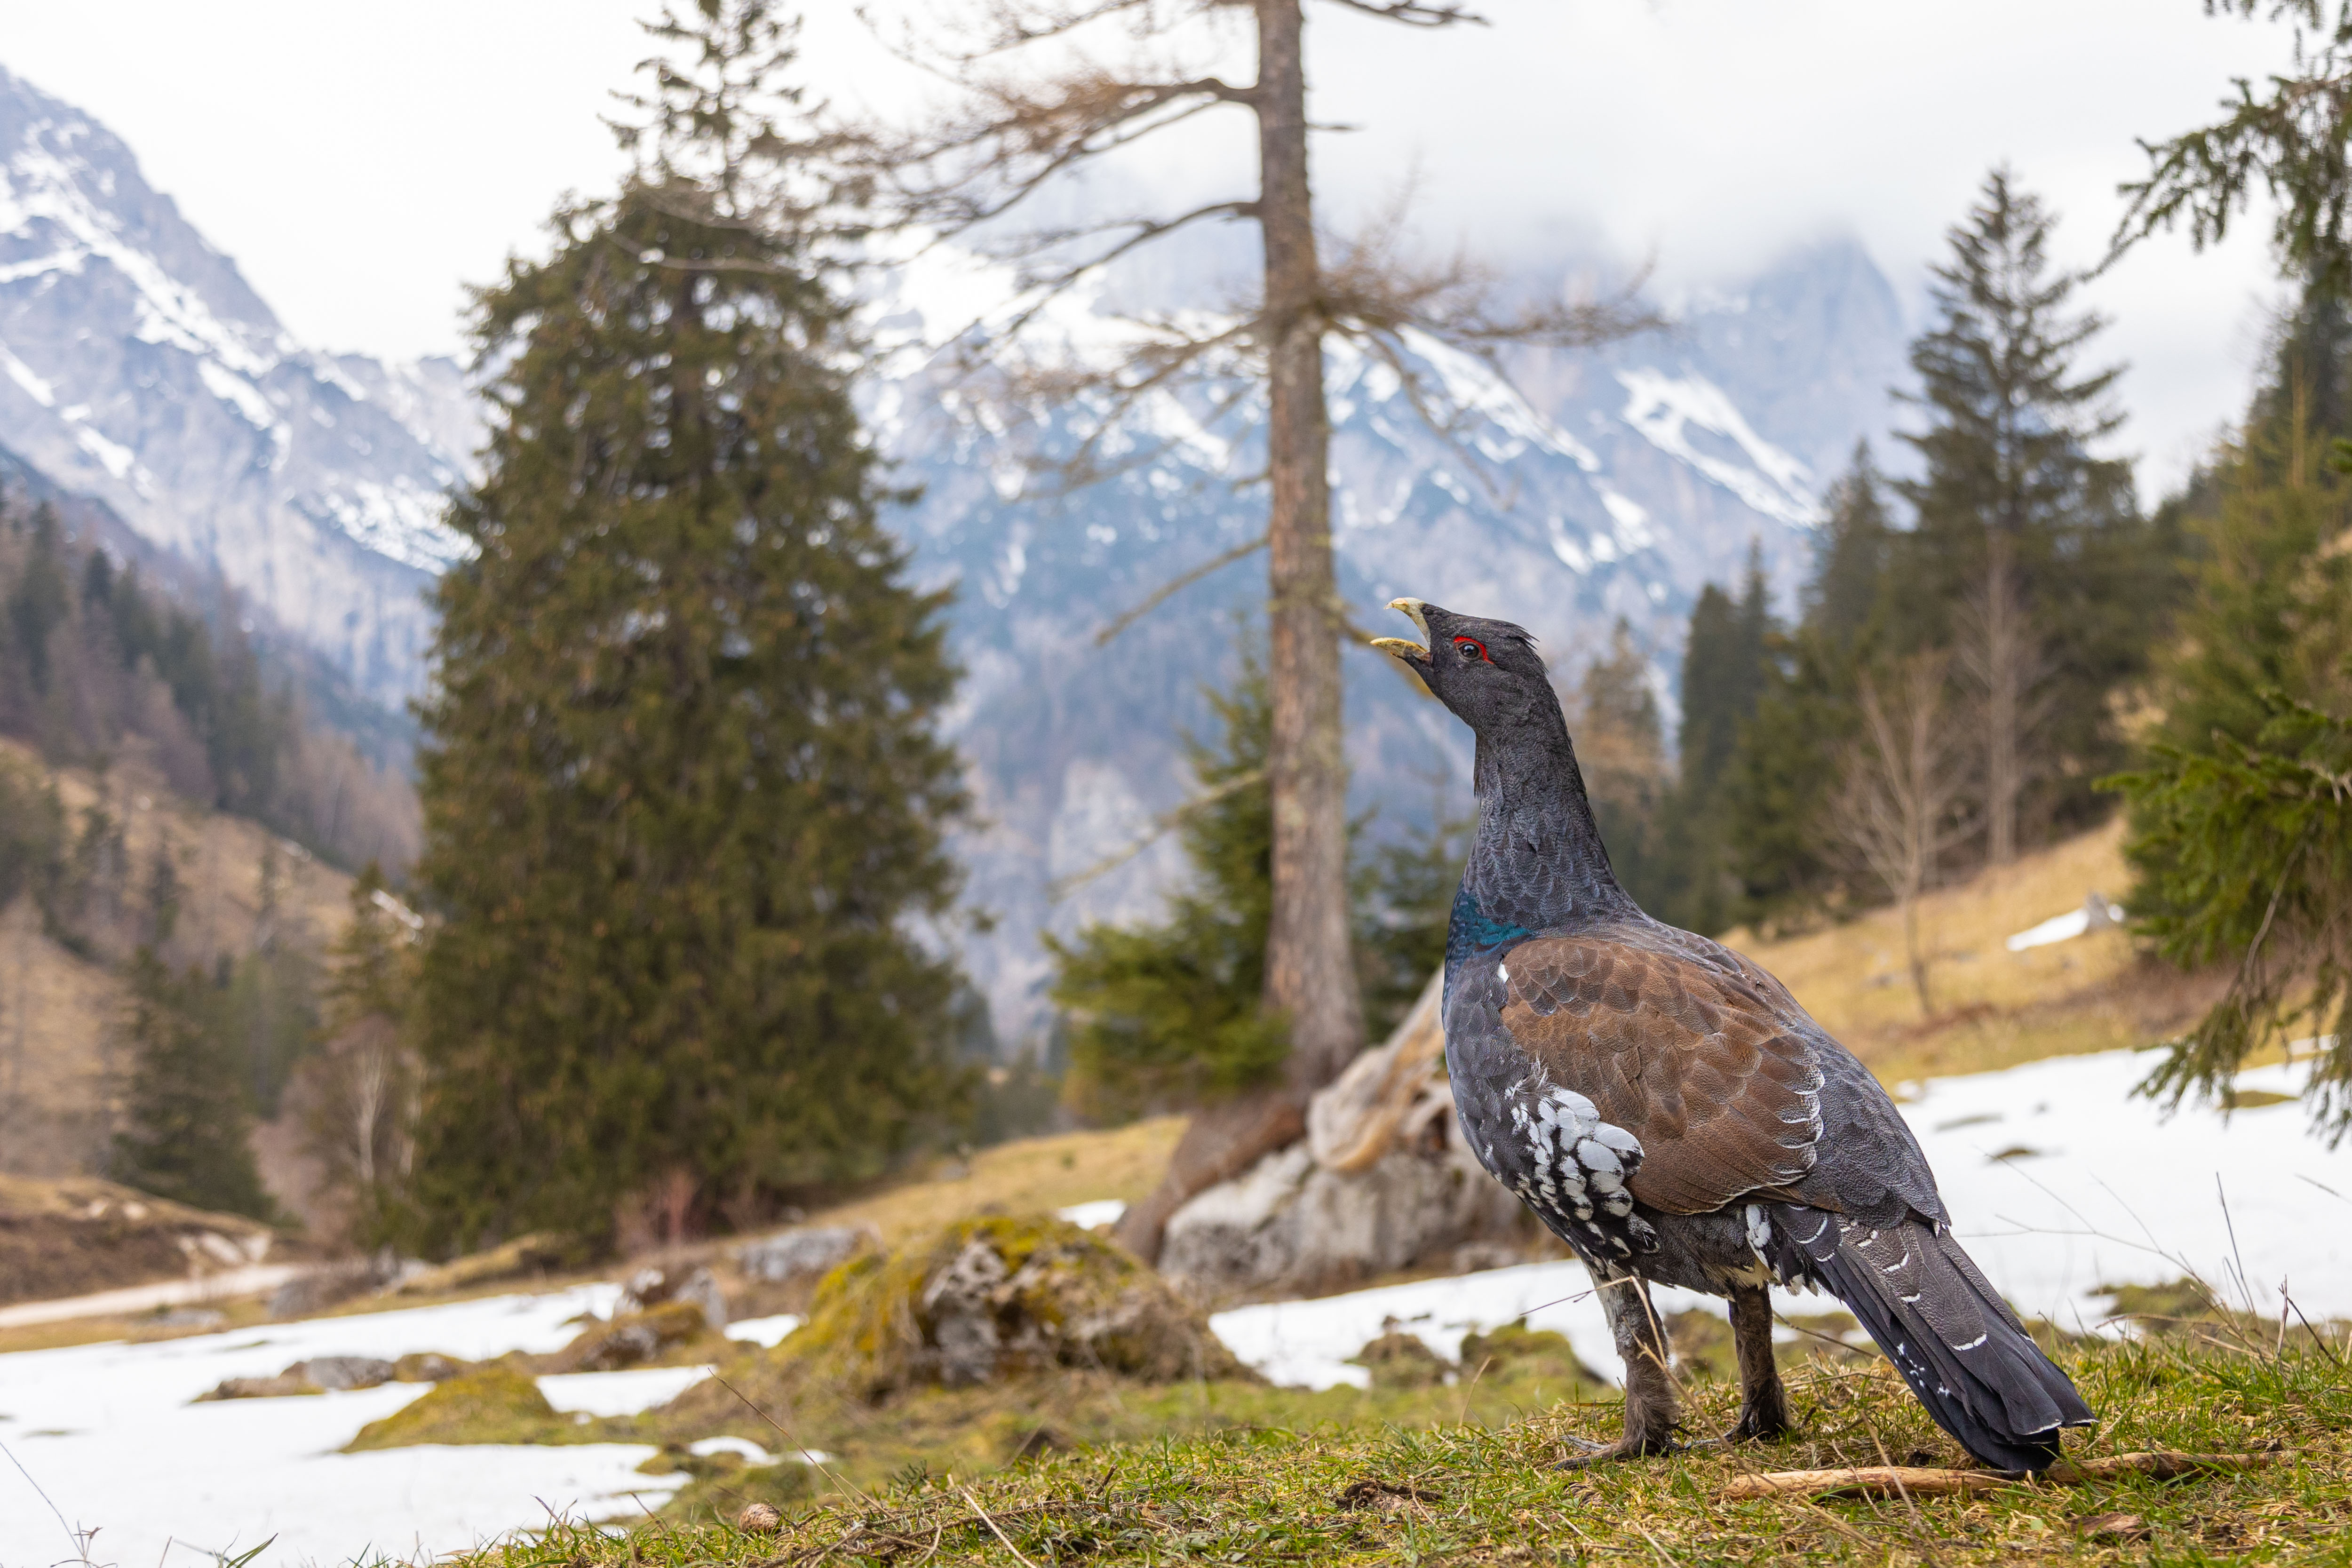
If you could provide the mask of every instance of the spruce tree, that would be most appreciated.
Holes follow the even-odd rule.
[[[1859,670],[1891,636],[1890,565],[1898,542],[1887,518],[1881,479],[1865,446],[1857,444],[1852,467],[1829,488],[1811,576],[1800,595],[1804,616],[1795,629],[1768,632],[1759,700],[1721,781],[1718,810],[1727,872],[1738,889],[1734,919],[1776,926],[1815,915],[1849,888],[1824,811],[1840,785],[1840,763],[1857,727]]]
[[[1608,653],[1586,666],[1576,694],[1574,743],[1598,826],[1617,877],[1636,897],[1655,900],[1664,895],[1664,876],[1672,871],[1663,849],[1662,830],[1672,826],[1662,819],[1669,786],[1663,722],[1653,684],[1650,660],[1634,640],[1629,625],[1622,616],[1613,626]]]
[[[124,1108],[127,1128],[115,1138],[110,1173],[117,1181],[154,1195],[199,1207],[271,1219],[276,1209],[261,1184],[248,1142],[252,1118],[239,1084],[238,1063],[221,1026],[218,994],[195,971],[175,975],[148,947],[135,952],[127,972],[131,1003],[122,1031],[131,1063]]]
[[[1881,609],[1886,592],[1886,572],[1895,540],[1884,501],[1885,481],[1876,468],[1866,441],[1859,441],[1848,469],[1831,488],[1815,545],[1814,569],[1802,594],[1803,625],[1837,649],[1851,651]]]
[[[2192,752],[2210,751],[2218,735],[2250,743],[2273,716],[2261,693],[2270,689],[2327,708],[2340,692],[2352,647],[2352,556],[2340,542],[2352,522],[2352,444],[2346,441],[2344,387],[2352,372],[2352,340],[2341,305],[2315,294],[2278,326],[2269,370],[2252,400],[2244,427],[2220,447],[2177,507],[2193,554],[2174,637],[2157,661],[2161,741]]]
[[[36,693],[47,691],[50,671],[50,643],[53,633],[68,620],[72,606],[58,521],[53,507],[44,500],[34,511],[29,549],[19,574],[6,599],[6,610],[17,658],[22,662]]]
[[[2196,545],[2189,591],[2169,648],[2158,658],[2154,693],[2159,711],[2142,766],[2106,782],[2127,798],[2132,815],[2126,849],[2138,878],[2129,901],[2137,929],[2182,967],[2222,966],[2231,982],[2221,999],[2171,1047],[2145,1089],[2176,1102],[2192,1093],[2231,1103],[2232,1079],[2250,1054],[2285,1037],[2308,1035],[2318,1049],[2307,1087],[2315,1127],[2335,1142],[2352,1129],[2352,447],[2340,434],[2345,417],[2347,337],[2342,306],[2315,289],[2278,331],[2271,367],[2244,424],[2171,508]]]
[[[1993,170],[1966,221],[1948,231],[1951,258],[1933,269],[1937,323],[1911,347],[1927,429],[1903,437],[1919,450],[1926,473],[1897,487],[1916,510],[1916,528],[1904,537],[1898,626],[1907,649],[1952,648],[1973,709],[1987,858],[2000,865],[2015,858],[2030,813],[2081,817],[2094,808],[2087,780],[2122,755],[2107,697],[2139,668],[2150,638],[2154,581],[2127,462],[2091,455],[2123,422],[2109,402],[2118,368],[2081,374],[2076,362],[2105,321],[2074,304],[2081,276],[2053,266],[2046,254],[2055,218],[2002,169]]]
[[[941,839],[966,807],[956,756],[935,731],[955,684],[940,617],[948,596],[908,586],[905,552],[878,521],[887,492],[847,391],[848,310],[815,273],[812,243],[772,202],[793,147],[767,107],[790,40],[759,6],[707,7],[664,37],[691,58],[661,67],[640,168],[615,197],[560,209],[545,261],[518,261],[478,300],[476,336],[495,407],[480,487],[454,502],[449,520],[478,552],[444,578],[421,778],[428,841],[417,874],[442,919],[422,966],[420,1040],[428,1072],[413,1193],[425,1241],[443,1249],[539,1227],[609,1237],[617,1205],[656,1185],[740,1214],[811,1184],[872,1176],[955,1104],[961,1078],[943,1046],[954,973],[909,928],[950,914],[959,882]]]
[[[1360,857],[1354,877],[1355,942],[1367,1026],[1373,1041],[1384,1040],[1407,1015],[1443,961],[1454,906],[1475,818],[1449,816],[1441,799],[1427,822]]]
[[[1718,932],[1737,919],[1721,810],[1726,781],[1741,737],[1755,717],[1767,679],[1766,648],[1774,629],[1759,552],[1753,545],[1738,598],[1712,583],[1704,588],[1688,624],[1682,673],[1678,774],[1646,872],[1654,908],[1674,922],[1706,933]]]
[[[1265,768],[1272,723],[1264,667],[1249,662],[1231,692],[1204,692],[1223,731],[1216,743],[1188,735],[1185,744],[1200,794],[1180,820],[1178,835],[1192,876],[1189,885],[1171,895],[1160,922],[1136,926],[1089,923],[1073,943],[1044,938],[1058,971],[1050,995],[1070,1022],[1070,1065],[1064,1093],[1073,1110],[1096,1120],[1117,1120],[1146,1110],[1194,1107],[1269,1081],[1279,1074],[1288,1048],[1285,1022],[1262,1009],[1265,952],[1272,903],[1272,816]]]

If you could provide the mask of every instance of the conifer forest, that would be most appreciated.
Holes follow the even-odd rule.
[[[0,0],[0,1568],[458,1563],[466,1568],[857,1563],[2347,1561],[2352,1521],[2352,0],[1925,9],[1439,0],[650,0],[317,21],[319,37],[233,37],[145,0],[120,32]],[[226,108],[122,89],[168,56]],[[2050,100],[2096,26],[2103,79]]]

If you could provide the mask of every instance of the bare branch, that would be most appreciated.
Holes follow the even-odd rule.
[[[1405,254],[1411,191],[1403,190],[1357,237],[1334,242],[1337,259],[1325,269],[1323,294],[1327,314],[1337,330],[1359,334],[1400,331],[1411,327],[1484,357],[1507,345],[1584,349],[1663,326],[1665,320],[1639,299],[1650,272],[1646,266],[1622,289],[1603,300],[1501,302],[1499,274],[1458,251],[1447,260],[1433,263],[1409,258]]]
[[[1263,769],[1254,769],[1227,779],[1153,819],[1145,835],[1083,870],[1049,882],[1047,891],[1049,899],[1057,901],[1085,884],[1122,866],[1150,847],[1191,816],[1234,794],[1254,787],[1263,787],[1266,776]]]
[[[1429,4],[1424,0],[1330,0],[1342,7],[1404,25],[1431,28],[1459,25],[1489,26],[1487,17],[1456,4]]]
[[[1095,637],[1095,647],[1103,647],[1151,611],[1181,590],[1266,546],[1270,537],[1263,532],[1255,538],[1228,551],[1164,584],[1134,606],[1120,615]]]
[[[964,29],[975,41],[961,48],[941,43],[935,35],[919,49],[910,43],[899,46],[909,54],[933,53],[957,65],[969,65],[1040,43],[1061,39],[1089,27],[1124,18],[1132,35],[1144,38],[1169,30],[1182,19],[1216,9],[1223,0],[1080,0],[1076,4],[1046,4],[1037,0],[988,0],[978,11],[961,13],[967,19]],[[870,4],[861,3],[855,8],[859,19],[878,37],[882,36]],[[904,31],[913,33],[911,22]]]

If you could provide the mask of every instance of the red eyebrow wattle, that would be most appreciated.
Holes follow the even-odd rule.
[[[1483,660],[1491,664],[1493,660],[1486,646],[1477,639],[1467,637],[1456,637],[1453,640],[1456,647],[1466,646],[1475,648]]]

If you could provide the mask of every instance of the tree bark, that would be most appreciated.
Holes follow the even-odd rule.
[[[1329,527],[1328,422],[1323,381],[1321,285],[1309,183],[1301,0],[1255,0],[1259,68],[1253,102],[1260,129],[1261,189],[1257,210],[1264,247],[1262,341],[1268,364],[1269,582],[1268,682],[1271,702],[1272,910],[1265,958],[1265,1007],[1287,1020],[1291,1045],[1282,1081],[1203,1112],[1189,1126],[1160,1189],[1122,1220],[1118,1238],[1147,1261],[1156,1260],[1166,1219],[1189,1197],[1300,1135],[1307,1100],[1363,1047],[1363,1025],[1349,943],[1339,605]]]
[[[1986,689],[1987,752],[1986,800],[1989,862],[1996,867],[2011,865],[2015,858],[2019,802],[2022,792],[2021,732],[2026,666],[2025,632],[2008,531],[1997,525],[1989,534],[1983,623],[1982,676]]]

